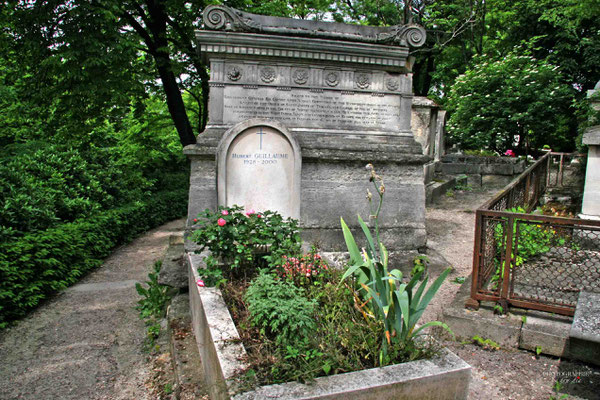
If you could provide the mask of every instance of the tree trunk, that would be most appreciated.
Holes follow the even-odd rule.
[[[174,74],[169,67],[170,63],[167,54],[166,61],[162,55],[156,59],[157,67],[166,97],[167,105],[180,139],[181,144],[185,146],[196,143],[196,138],[189,120],[181,93]]]

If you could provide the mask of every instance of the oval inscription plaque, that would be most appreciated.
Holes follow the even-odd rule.
[[[295,196],[295,157],[293,147],[285,136],[275,128],[264,126],[256,126],[246,129],[236,136],[229,147],[226,156],[226,206],[241,205],[247,210],[264,211],[268,210],[277,211],[286,217],[294,216]]]

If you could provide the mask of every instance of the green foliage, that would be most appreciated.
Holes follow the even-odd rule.
[[[72,222],[57,225],[45,230],[30,232],[18,238],[11,238],[6,234],[0,244],[0,326],[22,316],[50,295],[76,282],[84,273],[100,265],[104,257],[108,256],[114,247],[131,239],[137,234],[166,221],[185,215],[187,207],[187,189],[183,188],[177,191],[170,190],[149,195],[143,199],[114,209],[95,213],[87,217],[78,219]]]
[[[162,285],[158,283],[158,276],[163,262],[159,261],[154,264],[154,271],[148,274],[149,281],[146,282],[147,289],[141,283],[136,283],[136,291],[143,298],[138,301],[136,308],[140,313],[140,317],[144,320],[147,327],[147,343],[150,347],[154,347],[154,342],[160,333],[160,320],[163,318],[166,311],[166,307],[171,297],[168,292],[168,286]]]
[[[464,149],[487,149],[502,153],[507,149],[513,148],[514,137],[519,136],[517,147],[523,151],[531,148],[536,149],[547,143],[557,150],[570,150],[574,147],[573,122],[571,106],[574,98],[574,91],[564,81],[557,67],[545,61],[535,59],[528,49],[520,47],[499,58],[484,56],[478,59],[476,64],[457,79],[449,95],[447,105],[451,114],[448,124],[448,131],[452,141]]]
[[[466,155],[478,156],[489,157],[496,157],[500,156],[496,152],[488,150],[482,149],[478,149],[476,150],[465,150],[464,153]]]
[[[431,321],[415,329],[420,318],[447,276],[451,272],[451,268],[446,269],[432,284],[425,292],[428,281],[428,276],[416,287],[425,268],[416,271],[411,280],[405,283],[400,269],[388,269],[388,254],[386,249],[379,239],[378,220],[385,192],[383,181],[375,172],[373,166],[369,165],[371,172],[371,180],[379,196],[379,201],[376,211],[370,215],[375,225],[375,237],[359,215],[358,220],[368,245],[361,255],[352,233],[342,218],[341,221],[342,230],[350,256],[348,267],[343,276],[343,280],[353,276],[356,293],[356,307],[362,310],[365,318],[373,318],[381,322],[384,327],[381,331],[382,345],[381,359],[388,357],[388,349],[394,342],[403,345],[412,342],[419,332],[430,326],[440,326],[450,331],[446,324],[438,321]],[[367,198],[371,204],[372,198],[369,192]]]
[[[91,159],[90,155],[77,150],[55,145],[43,146],[29,150],[23,146],[8,148],[0,168],[0,224],[17,235],[37,230],[47,229],[57,223],[71,222],[77,219],[139,198],[145,189],[151,185],[138,171],[127,170],[109,157],[102,160],[99,153],[97,159]]]
[[[210,270],[216,267],[220,258],[231,270],[242,266],[250,268],[261,262],[273,268],[278,265],[282,265],[284,256],[293,256],[299,254],[301,242],[298,229],[298,222],[290,218],[284,219],[280,214],[270,211],[266,211],[262,213],[250,212],[244,213],[242,207],[238,206],[221,207],[215,212],[205,209],[200,221],[196,220],[195,230],[191,239],[200,244],[201,250],[208,249],[211,253],[207,260],[207,264]]]
[[[343,272],[333,269],[320,285],[310,285],[302,289],[302,296],[317,303],[313,318],[315,326],[308,336],[295,335],[291,343],[276,344],[275,339],[260,335],[259,329],[252,328],[253,324],[246,319],[238,320],[240,315],[248,317],[248,313],[243,311],[247,305],[239,301],[240,297],[238,287],[229,282],[224,286],[224,295],[249,353],[251,368],[244,377],[251,380],[253,384],[267,384],[287,382],[297,380],[304,382],[321,376],[371,368],[393,362],[404,362],[431,357],[437,349],[428,343],[409,343],[403,346],[395,342],[388,350],[388,356],[380,361],[382,343],[380,339],[382,324],[378,320],[371,318],[365,319],[355,305],[355,291],[345,284],[338,285]],[[260,337],[260,342],[255,338]]]
[[[475,335],[472,339],[474,343],[482,347],[487,350],[500,350],[500,345],[490,339],[485,339],[477,335]]]
[[[413,277],[418,274],[422,277],[426,276],[427,275],[428,267],[430,262],[429,258],[425,255],[418,255],[420,256],[416,256],[413,260],[413,267],[411,271],[411,277]]]
[[[453,279],[452,282],[458,284],[463,284],[465,282],[466,278],[464,277],[457,277]]]
[[[138,301],[136,308],[140,313],[140,317],[143,319],[147,319],[152,318],[159,319],[163,317],[166,310],[166,306],[170,298],[168,291],[168,286],[162,285],[158,283],[158,276],[163,262],[159,261],[154,264],[153,272],[148,274],[149,281],[146,282],[147,289],[141,283],[136,283],[136,291],[143,298]]]
[[[301,338],[308,337],[315,328],[315,316],[316,301],[307,299],[303,290],[295,286],[292,282],[279,280],[269,273],[263,270],[250,284],[246,292],[245,298],[253,325],[259,328],[261,333],[275,340],[277,344],[292,346]]]

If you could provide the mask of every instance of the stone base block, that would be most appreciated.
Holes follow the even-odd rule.
[[[572,357],[594,364],[600,365],[600,293],[580,292],[573,322],[570,331],[570,352]]]

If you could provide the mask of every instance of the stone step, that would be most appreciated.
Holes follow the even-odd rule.
[[[600,293],[585,292],[581,291],[579,296],[573,321],[570,332],[570,352],[572,357],[587,362],[600,365]]]
[[[447,191],[453,189],[457,184],[466,185],[467,183],[467,177],[464,175],[460,176],[444,176],[442,182],[436,181],[432,182],[426,186],[426,204],[429,205],[434,203],[447,193]]]
[[[170,239],[170,244],[162,261],[162,266],[159,275],[158,282],[163,285],[166,285],[173,288],[173,293],[186,292],[188,287],[188,278],[186,269],[183,260],[184,249],[183,236],[183,232],[171,235]]]

